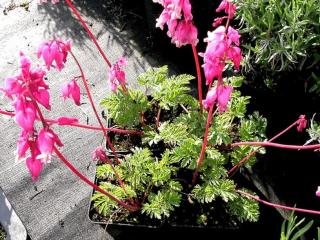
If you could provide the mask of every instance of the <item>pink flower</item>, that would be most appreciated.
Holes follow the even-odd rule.
[[[41,129],[38,136],[37,143],[38,148],[41,154],[40,153],[37,157],[37,159],[40,159],[42,163],[50,163],[51,161],[54,144],[56,144],[61,147],[63,145],[58,136],[50,129]]]
[[[113,92],[116,92],[117,88],[119,84],[123,86],[125,86],[126,82],[125,72],[122,69],[123,66],[126,66],[127,63],[125,58],[123,57],[122,57],[110,68],[109,77],[109,81],[110,87]]]
[[[238,47],[230,47],[227,53],[227,59],[231,60],[233,62],[235,69],[239,70],[242,59],[241,49]]]
[[[35,107],[32,102],[26,101],[22,98],[18,98],[14,103],[15,113],[15,120],[18,125],[23,129],[28,132],[33,131],[35,119],[36,119],[36,111]]]
[[[191,5],[189,0],[153,0],[153,1],[161,4],[164,8],[161,14],[157,20],[156,27],[163,29],[166,24],[168,28],[167,35],[172,38],[172,43],[176,44],[177,48],[188,44],[190,44],[195,46],[198,42],[197,36],[198,32],[196,27],[193,25],[192,21],[193,17],[191,11]]]
[[[61,71],[67,58],[68,52],[71,51],[71,44],[72,44],[71,40],[68,40],[64,42],[58,39],[56,40],[48,41],[44,42],[39,46],[37,55],[39,59],[41,57],[43,58],[48,69],[49,71],[51,66],[57,67],[56,68],[60,71]],[[55,65],[53,65],[53,62],[55,62]]]
[[[68,125],[76,123],[78,123],[79,120],[76,118],[63,117],[59,117],[57,120],[58,125],[64,126],[62,125]]]
[[[215,28],[222,24],[224,18],[223,17],[219,17],[215,19],[214,20],[214,21],[212,25],[214,28]]]
[[[30,101],[26,99],[34,98],[35,100],[49,110],[51,109],[50,102],[50,98],[48,90],[49,89],[48,85],[44,81],[44,77],[46,73],[45,71],[38,67],[31,70],[31,62],[21,51],[20,56],[20,73],[16,76],[7,78],[5,81],[5,86],[0,89],[2,91],[13,101],[15,97],[20,99],[20,101]]]
[[[20,82],[17,78],[18,77],[9,77],[5,79],[5,86],[2,88],[0,88],[0,91],[3,91],[6,96],[12,100],[14,95],[17,95],[23,92],[23,88]]]
[[[80,104],[80,88],[78,84],[77,83],[76,79],[73,79],[71,82],[67,83],[64,84],[61,89],[62,91],[62,97],[64,97],[64,99],[68,98],[72,98],[75,104],[79,106]]]
[[[240,43],[239,40],[241,36],[240,36],[239,32],[230,26],[228,28],[228,34],[227,32],[228,40],[228,44],[231,45],[233,43],[238,46],[239,46]]]
[[[43,163],[37,159],[37,157],[40,153],[40,152],[36,145],[33,141],[32,143],[30,143],[31,156],[30,156],[26,159],[26,163],[27,167],[28,168],[31,175],[33,181],[36,181],[39,175],[42,170]]]
[[[300,115],[299,119],[297,123],[298,124],[297,129],[298,132],[301,132],[306,128],[307,124],[307,120],[305,119],[305,115]]]
[[[30,147],[29,138],[29,133],[27,131],[23,130],[22,131],[19,138],[17,142],[17,154],[18,160],[25,157],[27,151]]]
[[[42,170],[43,163],[34,157],[28,157],[26,160],[26,164],[32,177],[32,180],[35,181],[37,180],[39,175]]]
[[[206,85],[210,85],[215,77],[219,80],[222,80],[222,75],[225,65],[226,60],[231,60],[237,70],[240,68],[240,64],[242,60],[242,55],[241,50],[238,46],[240,43],[240,34],[236,30],[231,27],[228,28],[228,32],[226,35],[226,29],[224,26],[220,26],[211,32],[208,32],[208,37],[203,41],[208,42],[205,53],[200,54],[204,59],[204,63],[202,66],[204,69],[206,80]]]
[[[98,147],[93,151],[92,155],[92,159],[94,160],[98,160],[103,162],[107,162],[107,156],[105,150],[100,146]]]
[[[319,197],[320,197],[320,187],[319,185],[316,192],[316,196]]]
[[[220,4],[218,8],[217,7],[216,12],[220,12],[224,10],[227,15],[228,13],[228,18],[230,18],[230,19],[234,17],[236,10],[236,6],[233,2],[232,0],[223,0]]]
[[[207,96],[203,103],[203,104],[206,109],[210,108],[216,103],[218,104],[218,108],[220,112],[224,112],[226,110],[228,102],[229,102],[233,88],[230,86],[217,86],[219,87],[212,88],[207,94]]]

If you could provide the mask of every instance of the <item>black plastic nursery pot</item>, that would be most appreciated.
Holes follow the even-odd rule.
[[[184,215],[183,211],[190,211],[191,213],[197,210],[197,209],[190,208],[187,204],[179,213],[179,217],[173,217],[161,222],[156,220],[151,220],[141,214],[137,213],[137,219],[133,222],[129,220],[116,222],[110,220],[106,217],[101,216],[93,206],[93,201],[90,201],[88,212],[88,218],[92,223],[101,225],[109,233],[116,239],[176,239],[176,235],[184,239],[192,239],[196,238],[203,239],[238,239],[257,240],[255,239],[263,240],[278,239],[280,235],[280,231],[282,219],[278,213],[269,207],[260,206],[261,213],[259,221],[255,223],[228,222],[230,219],[223,223],[223,217],[217,217],[219,220],[216,225],[207,226],[203,225],[190,224],[187,218],[191,214]],[[95,184],[99,185],[99,181],[97,177],[95,177]],[[215,215],[223,214],[216,210]],[[92,190],[91,198],[96,191]]]

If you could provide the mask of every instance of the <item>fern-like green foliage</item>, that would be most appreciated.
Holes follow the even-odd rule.
[[[158,191],[158,193],[156,194],[151,194],[148,198],[148,203],[144,204],[142,208],[142,212],[145,213],[151,217],[154,218],[160,219],[164,217],[169,217],[171,212],[175,209],[174,208],[179,206],[180,204],[181,198],[181,194],[175,191],[170,189],[171,190]]]
[[[101,105],[107,108],[108,116],[113,119],[115,123],[120,125],[124,127],[129,127],[131,128],[140,124],[141,119],[141,115],[145,112],[150,108],[150,103],[149,103],[146,95],[140,90],[129,90],[129,94],[125,93],[120,89],[116,93],[112,93],[109,97],[105,98],[101,101]]]
[[[95,207],[99,210],[97,211],[104,216],[109,216],[116,210],[121,207],[117,204],[117,203],[109,198],[105,195],[99,192],[95,192],[93,196],[92,197],[93,203],[94,201],[93,207]],[[130,186],[126,186],[127,194],[124,191],[120,186],[116,186],[110,183],[106,182],[102,182],[99,187],[108,192],[120,200],[123,200],[127,198],[131,198],[136,196],[136,194]]]
[[[209,132],[208,141],[202,165],[198,170],[199,177],[195,187],[189,183],[196,167],[203,144],[203,138],[208,114],[206,110],[200,115],[198,100],[189,95],[190,90],[189,83],[193,77],[189,75],[168,76],[168,67],[164,67],[150,70],[139,76],[138,81],[140,85],[150,91],[151,97],[147,97],[139,90],[129,90],[129,95],[119,90],[103,100],[102,104],[108,111],[109,115],[120,128],[128,127],[142,129],[144,133],[141,137],[142,143],[131,150],[131,154],[124,156],[120,163],[115,167],[121,178],[141,207],[141,212],[151,218],[162,219],[169,218],[178,207],[184,207],[186,203],[193,203],[201,206],[214,205],[215,200],[219,200],[231,215],[236,215],[240,221],[254,221],[259,217],[258,205],[249,199],[241,197],[236,191],[238,187],[236,183],[228,178],[227,171],[231,163],[236,164],[251,151],[256,150],[263,154],[263,148],[248,146],[242,146],[231,149],[230,144],[235,141],[265,141],[266,120],[257,113],[248,116],[246,113],[250,98],[242,95],[238,89],[243,81],[243,77],[231,77],[225,80],[227,84],[234,87],[232,98],[228,105],[228,111],[220,113],[216,110]],[[97,167],[97,176],[102,182],[102,186],[120,199],[128,200],[118,182],[110,165],[103,164]],[[95,207],[105,215],[110,215],[120,209],[115,203],[99,194],[94,195]],[[206,222],[210,216],[210,212],[198,216],[201,222]],[[251,167],[256,157],[254,157],[242,167]],[[155,121],[160,111],[159,126]]]
[[[150,70],[143,74],[139,76],[138,81],[139,84],[148,88],[151,92],[151,96],[158,102],[160,107],[167,110],[180,104],[192,105],[196,105],[196,101],[187,93],[190,91],[189,83],[194,77],[190,75],[184,74],[168,77],[168,70],[167,66],[163,66],[165,67]]]
[[[228,179],[220,179],[222,180],[218,180],[211,182],[205,183],[201,185],[196,185],[193,190],[192,192],[194,196],[195,199],[201,203],[209,203],[216,199],[217,197],[221,197],[225,202],[228,202],[233,200],[237,198],[237,194],[235,192],[235,187],[236,187],[233,181]]]
[[[227,204],[230,214],[236,217],[241,222],[247,221],[254,222],[258,221],[259,217],[259,206],[258,202],[255,201],[246,197],[239,196]]]

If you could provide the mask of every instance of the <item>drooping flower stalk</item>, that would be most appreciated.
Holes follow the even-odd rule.
[[[120,200],[108,192],[100,188],[100,187],[93,183],[77,170],[62,154],[56,147],[54,147],[54,151],[57,155],[70,170],[75,174],[83,181],[92,187],[96,190],[105,195],[122,206],[129,211],[133,212],[138,210],[139,209],[138,206],[133,206],[128,204],[121,200]]]
[[[99,51],[103,58],[107,64],[109,68],[112,66],[106,55],[100,46],[97,40],[85,22],[82,18],[80,14],[70,0],[66,0],[66,2],[72,11],[76,16],[81,24],[87,32],[90,37]]]
[[[265,205],[270,206],[276,208],[293,211],[306,213],[311,214],[320,215],[320,211],[307,209],[292,207],[290,207],[283,205],[272,203],[261,199],[257,196],[255,196],[251,194],[240,190],[236,190],[238,193],[249,198],[259,202]]]
[[[101,119],[98,113],[94,103],[91,95],[90,90],[85,77],[84,72],[79,62],[75,56],[71,51],[70,53],[71,55],[75,61],[78,67],[82,77],[81,77],[90,103],[95,115],[98,122],[101,128],[102,130],[103,128],[103,134],[108,144],[108,145],[112,151],[118,164],[120,163],[120,161],[117,154],[115,149],[109,138],[106,130],[105,129]]]
[[[232,148],[235,147],[245,145],[249,146],[253,146],[272,147],[285,149],[294,150],[315,150],[320,148],[320,144],[308,145],[289,145],[276,143],[268,142],[238,142],[230,145]]]
[[[241,166],[246,162],[253,156],[258,152],[258,148],[257,150],[251,151],[247,156],[242,159],[234,166],[229,170],[227,174],[229,175],[239,168]],[[281,136],[292,128],[300,123],[303,115],[301,115],[298,120],[297,120],[285,129],[280,132],[273,137],[269,140],[266,142],[271,142],[275,140],[279,137]]]
[[[142,135],[143,133],[143,132],[135,130],[130,130],[114,128],[103,128],[95,126],[86,125],[84,124],[80,124],[76,122],[72,122],[66,123],[61,124],[59,120],[47,119],[46,117],[45,120],[48,124],[57,124],[63,126],[69,126],[92,130],[101,131],[105,130],[109,132],[114,132],[119,134],[123,134]],[[15,115],[15,113],[6,111],[4,111],[0,109],[0,114],[12,117],[16,116]]]
[[[211,106],[209,110],[209,111],[206,124],[205,132],[203,140],[203,142],[201,150],[199,157],[197,161],[197,166],[195,170],[193,175],[192,184],[194,185],[197,179],[198,175],[198,171],[203,161],[205,154],[208,141],[209,128],[210,128],[211,123],[213,115],[213,110],[214,106]]]
[[[200,65],[199,60],[198,53],[196,47],[197,46],[191,45],[192,47],[193,55],[195,62],[197,74],[198,92],[198,96],[200,107],[200,113],[204,112],[203,111],[203,106],[202,102],[203,98],[202,93],[202,81]]]

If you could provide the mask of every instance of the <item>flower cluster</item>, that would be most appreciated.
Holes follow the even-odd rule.
[[[50,162],[52,158],[53,150],[55,144],[61,147],[63,145],[56,133],[49,128],[42,115],[39,105],[41,105],[48,110],[51,110],[49,87],[45,81],[46,72],[43,67],[38,66],[32,69],[30,59],[21,52],[20,55],[20,72],[15,76],[6,78],[4,87],[0,89],[12,102],[15,112],[15,121],[21,128],[21,132],[17,142],[17,156],[18,160],[26,160],[26,164],[29,170],[33,180],[37,179],[42,169],[43,165]],[[53,66],[59,70],[63,68],[68,54],[71,50],[71,40],[63,41],[59,40],[45,41],[38,47],[38,58],[42,57],[48,70]],[[80,105],[80,89],[74,78],[70,83],[65,84],[62,88],[62,97],[71,97],[77,105]],[[65,123],[75,122],[78,120],[61,117],[56,122],[61,125]],[[35,127],[35,121],[38,119],[42,121],[43,127],[38,131]]]
[[[120,85],[125,89],[126,80],[125,76],[125,72],[122,69],[122,67],[126,66],[127,63],[125,58],[123,57],[116,62],[116,63],[111,66],[109,73],[109,81],[110,89],[115,92],[117,89],[118,85]]]
[[[215,19],[213,26],[220,25],[213,32],[208,32],[208,37],[203,41],[207,42],[206,52],[199,54],[203,57],[204,61],[203,67],[207,85],[211,86],[214,78],[218,79],[217,87],[210,89],[204,102],[204,106],[208,108],[212,107],[217,101],[219,110],[221,112],[226,110],[227,104],[231,96],[232,87],[226,86],[220,86],[222,83],[223,73],[227,61],[231,61],[236,69],[239,69],[242,58],[241,49],[239,48],[240,42],[240,33],[229,25],[229,20],[233,18],[235,13],[236,7],[231,1],[224,0],[216,10],[218,12],[224,10],[229,15],[226,17],[222,17]],[[228,19],[226,26],[221,25],[223,19]]]
[[[17,155],[18,159],[24,159],[34,181],[37,179],[42,169],[42,165],[51,161],[54,143],[61,147],[63,145],[56,134],[45,125],[38,133],[34,125],[36,119],[41,117],[36,110],[39,108],[38,103],[49,110],[51,109],[50,102],[49,88],[44,79],[46,73],[41,67],[31,68],[31,61],[22,53],[20,53],[20,71],[18,75],[12,77],[8,77],[5,81],[5,86],[0,89],[8,97],[13,101],[13,106],[15,110],[15,121],[21,128],[21,132],[17,144]],[[28,150],[30,150],[30,155],[26,154]]]
[[[163,30],[165,23],[168,28],[167,35],[172,39],[171,42],[175,44],[178,48],[179,47],[189,44],[196,46],[198,42],[197,36],[198,32],[192,21],[193,17],[191,11],[191,5],[189,0],[153,0],[153,2],[156,2],[162,5],[164,9],[161,14],[157,21],[156,27],[158,27]]]
[[[64,41],[66,42],[59,40],[61,39],[57,39],[50,41],[46,41],[44,42],[39,46],[37,54],[38,58],[42,57],[43,58],[48,69],[49,71],[51,66],[55,67],[56,68],[60,71],[62,70],[66,61],[68,53],[71,49],[71,47],[72,41],[70,40]],[[55,62],[55,65],[53,65],[53,62]]]

